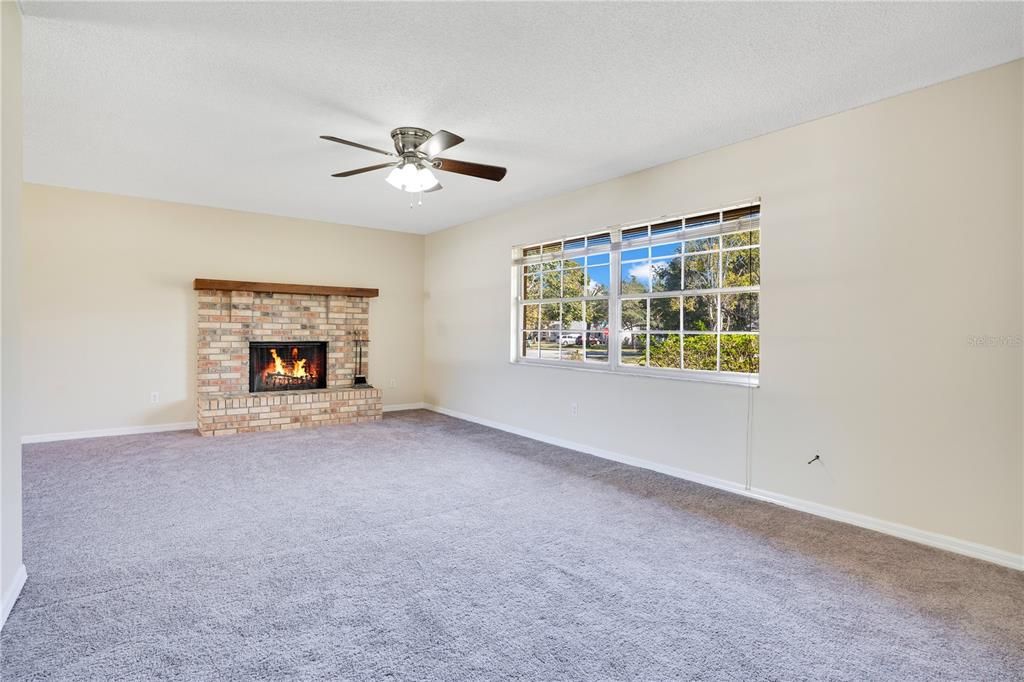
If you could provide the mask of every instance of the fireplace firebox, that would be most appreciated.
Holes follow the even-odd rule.
[[[327,342],[249,342],[250,363],[249,390],[253,393],[259,392],[322,389],[326,388],[327,362]]]

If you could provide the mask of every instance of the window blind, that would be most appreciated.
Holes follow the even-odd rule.
[[[681,216],[649,224],[632,225],[586,235],[582,235],[551,242],[520,247],[520,256],[514,260],[514,264],[538,263],[565,258],[574,258],[596,253],[616,251],[639,244],[655,245],[729,233],[759,229],[760,202],[722,210]]]

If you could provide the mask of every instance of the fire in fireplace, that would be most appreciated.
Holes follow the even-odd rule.
[[[326,388],[326,372],[327,342],[250,342],[250,392],[304,390]]]

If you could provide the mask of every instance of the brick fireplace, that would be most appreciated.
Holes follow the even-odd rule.
[[[367,385],[369,299],[377,295],[377,289],[263,283],[197,279],[198,321],[197,423],[201,435],[224,435],[242,432],[266,431],[379,420],[382,414],[381,390]],[[362,366],[357,368],[357,343]]]

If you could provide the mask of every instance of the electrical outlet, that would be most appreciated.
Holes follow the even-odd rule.
[[[160,402],[160,396],[159,392],[153,391],[155,392],[151,392],[150,399],[151,404],[155,404]]]
[[[579,412],[580,412],[578,403],[574,402],[570,404],[570,416],[575,417],[579,416]]]
[[[397,380],[393,378],[389,380],[389,387],[394,389],[397,385]]]

